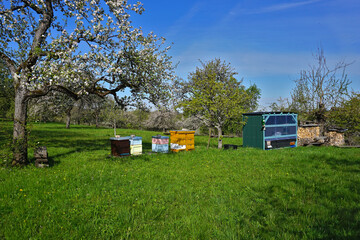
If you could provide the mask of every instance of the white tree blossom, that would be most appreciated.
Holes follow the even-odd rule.
[[[11,73],[15,89],[14,143],[22,139],[26,142],[26,130],[20,130],[26,123],[26,108],[28,99],[46,95],[50,91],[54,90],[63,92],[75,98],[82,94],[96,94],[102,96],[112,94],[119,104],[127,104],[129,99],[135,100],[140,98],[155,102],[161,94],[166,81],[173,78],[173,71],[171,59],[167,54],[168,48],[162,48],[165,40],[152,33],[144,34],[140,27],[134,27],[130,19],[130,14],[140,14],[145,10],[140,2],[135,3],[125,0],[63,0],[11,0],[0,2],[0,57],[6,64]],[[130,87],[132,98],[119,98],[117,92],[125,90]]]

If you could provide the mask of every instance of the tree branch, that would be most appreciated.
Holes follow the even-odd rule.
[[[65,87],[60,85],[53,85],[43,88],[45,89],[32,91],[26,96],[29,98],[34,98],[41,97],[46,95],[51,91],[56,91],[61,92],[76,100],[80,99],[79,95],[68,88]]]
[[[44,13],[43,9],[42,9],[38,7],[34,4],[30,2],[27,0],[21,0],[25,5],[25,7],[28,6],[32,9],[37,13],[40,14],[44,14]],[[48,2],[47,0],[46,2]]]
[[[4,61],[6,65],[9,69],[11,73],[12,74],[16,73],[16,63],[11,59],[4,53],[0,51],[0,58]]]
[[[40,22],[38,27],[35,31],[34,37],[29,55],[26,61],[25,61],[18,67],[18,71],[20,71],[25,68],[29,68],[36,64],[36,63],[38,59],[41,54],[42,53],[38,51],[41,49],[41,45],[45,40],[46,39],[45,34],[50,27],[53,20],[54,13],[53,15],[52,1],[50,0],[45,0],[46,9],[43,10],[39,8],[34,4],[31,3],[27,0],[22,0],[24,3],[30,7],[39,14],[43,16]]]
[[[7,10],[3,11],[0,12],[0,16],[1,15],[12,12],[22,9],[23,9],[27,6],[25,5],[21,6],[15,6]]]

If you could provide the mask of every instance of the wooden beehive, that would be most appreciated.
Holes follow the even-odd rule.
[[[44,146],[36,148],[34,152],[34,156],[36,160],[35,161],[35,166],[41,168],[45,167],[49,167],[48,155],[47,148]]]
[[[133,155],[138,155],[142,154],[142,145],[130,145],[130,154]]]
[[[184,150],[189,151],[189,150],[193,150],[195,145],[194,137],[195,131],[179,130],[173,130],[175,131],[170,131],[170,141],[171,151],[176,152]]]
[[[133,155],[138,155],[142,154],[142,137],[138,137],[133,135],[128,137],[130,142],[130,154]]]
[[[117,138],[113,137],[114,138],[110,138],[111,144],[111,152],[112,156],[116,156],[120,157],[121,156],[125,156],[130,155],[130,142],[129,137],[121,137]]]
[[[158,152],[167,153],[168,151],[169,137],[165,136],[158,135],[156,136],[152,136],[152,151],[154,152]]]

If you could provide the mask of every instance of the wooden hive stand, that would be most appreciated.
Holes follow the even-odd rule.
[[[49,167],[48,155],[47,148],[45,146],[41,146],[41,147],[36,148],[34,152],[34,156],[36,160],[35,161],[35,166],[40,168]]]

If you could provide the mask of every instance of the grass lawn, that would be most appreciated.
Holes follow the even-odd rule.
[[[0,126],[0,155],[2,164],[0,168],[0,239],[360,239],[360,149],[344,149],[332,147],[304,147],[266,151],[248,148],[241,148],[237,150],[216,150],[216,138],[211,141],[212,148],[206,151],[207,137],[195,137],[195,151],[165,154],[145,154],[135,157],[116,158],[110,157],[110,138],[113,133],[113,129],[97,129],[87,126],[74,126],[67,130],[63,124],[31,124],[30,142],[47,146],[50,159],[54,163],[50,168],[42,169],[35,168],[33,164],[23,168],[10,168],[5,166],[5,157],[9,152],[7,147],[11,137],[11,122],[1,121]],[[151,137],[159,132],[119,129],[117,133],[123,136],[134,134],[143,137],[143,148],[145,152],[151,151]],[[224,138],[224,144],[241,144],[241,138]],[[33,160],[33,149],[29,148],[29,158]]]

